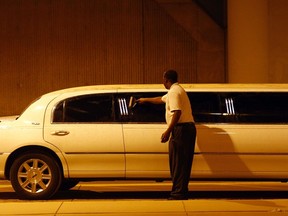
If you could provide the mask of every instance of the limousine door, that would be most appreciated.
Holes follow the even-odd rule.
[[[244,156],[241,151],[244,149],[243,143],[240,143],[240,140],[247,139],[247,134],[243,133],[244,127],[238,124],[235,124],[236,114],[235,107],[231,98],[217,92],[188,92],[193,111],[194,118],[196,122],[197,135],[194,159],[192,167],[192,177],[197,178],[221,178],[225,179],[230,178],[244,178],[251,177],[251,167]]]
[[[169,174],[168,153],[167,154],[168,147],[168,143],[160,143],[160,137],[165,129],[165,124],[157,124],[153,125],[145,124],[124,124],[123,129],[125,142],[126,160],[126,177],[131,178],[136,178],[140,177],[149,178],[169,178]]]
[[[168,158],[168,143],[161,143],[160,139],[161,135],[167,128],[165,121],[165,109],[164,105],[142,104],[141,105],[133,103],[131,95],[135,98],[146,97],[153,97],[162,95],[165,93],[151,93],[148,92],[144,93],[122,93],[118,95],[118,115],[123,125],[123,133],[126,157],[126,178],[169,178],[170,176]]]
[[[93,95],[85,95],[63,99],[56,103],[55,109],[51,104],[48,108],[45,120],[44,139],[56,146],[62,151],[68,164],[69,174],[71,178],[123,178],[125,174],[125,160],[122,130],[122,125],[114,122],[113,107],[113,94],[95,94]]]

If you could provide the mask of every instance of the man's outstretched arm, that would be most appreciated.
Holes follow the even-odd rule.
[[[162,102],[162,97],[154,97],[152,98],[140,98],[136,100],[137,103],[142,104],[146,103],[159,104],[164,104],[163,100]]]

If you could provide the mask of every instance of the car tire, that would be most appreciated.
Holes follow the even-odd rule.
[[[44,153],[27,152],[17,158],[13,163],[10,170],[10,177],[11,183],[16,193],[23,199],[29,199],[33,200],[42,199],[48,199],[54,195],[58,190],[61,184],[62,180],[62,174],[59,165],[54,158]]]

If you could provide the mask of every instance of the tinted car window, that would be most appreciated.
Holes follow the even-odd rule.
[[[223,115],[221,109],[220,102],[220,98],[219,94],[215,93],[201,92],[188,92],[188,96],[190,100],[190,102],[192,106],[192,110],[195,121],[196,122],[200,123],[219,122],[223,121]]]
[[[135,98],[148,97],[156,97],[163,96],[166,92],[153,93],[141,92],[143,93],[125,94],[118,94],[118,104],[116,110],[117,116],[120,116],[120,121],[134,123],[132,122],[149,123],[154,123],[165,122],[165,104],[160,105],[158,104],[144,103],[146,104],[136,104],[131,108],[129,108],[129,103],[131,99],[131,96]],[[192,105],[192,109],[195,121],[198,123],[210,123],[223,122],[227,117],[223,116],[220,100],[221,96],[217,93],[197,92],[188,92],[188,96]]]
[[[251,93],[230,93],[228,99],[229,97],[231,101],[235,110],[235,114],[237,117],[237,122],[242,123],[288,123],[288,94],[284,93]]]
[[[228,123],[263,124],[284,123],[288,123],[288,93],[258,92],[238,92],[233,93],[217,92],[213,93],[209,92],[191,92],[188,93],[192,106],[194,118],[197,123]]]
[[[141,104],[142,105],[135,103],[130,107],[129,108],[129,104],[134,97],[135,100],[142,97],[155,97],[162,96],[166,93],[165,92],[159,93],[133,93],[129,94],[125,93],[118,94],[116,99],[117,103],[116,108],[116,113],[118,117],[119,115],[119,121],[124,122],[131,123],[135,123],[139,122],[140,123],[154,123],[165,122],[165,105],[163,104],[159,105],[149,103]]]
[[[284,93],[250,92],[233,93],[219,92],[187,92],[192,106],[193,115],[196,123],[246,123],[257,124],[288,123],[288,94]],[[128,106],[132,98],[137,99],[141,97],[154,97],[163,96],[166,92],[151,93],[145,92],[139,93],[100,94],[74,97],[64,100],[57,105],[54,111],[53,118],[53,122],[111,122],[134,123],[165,123],[165,105],[145,104],[135,104],[131,107]]]
[[[94,95],[88,95],[75,97],[67,99],[59,103],[55,108],[53,118],[53,122],[114,122],[113,103],[113,94],[107,94],[101,95],[99,94]]]

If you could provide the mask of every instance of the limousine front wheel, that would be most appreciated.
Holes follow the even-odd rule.
[[[12,165],[10,172],[10,177],[11,183],[15,191],[21,198],[26,199],[47,199],[54,195],[57,191],[61,183],[62,177],[59,166],[55,160],[51,157],[42,153],[25,153],[25,154],[17,158]]]

